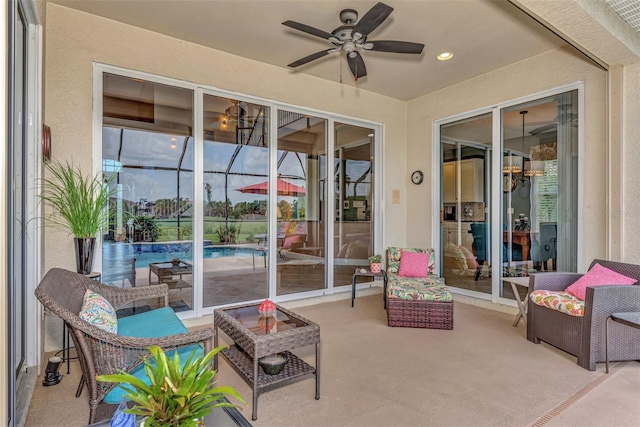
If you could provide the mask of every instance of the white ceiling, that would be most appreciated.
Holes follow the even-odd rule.
[[[331,54],[289,72],[304,73],[339,83],[341,73],[343,83],[402,100],[409,100],[566,44],[505,0],[428,0],[424,1],[384,0],[394,10],[390,17],[368,36],[368,40],[397,40],[424,43],[426,47],[420,56],[368,51],[362,53],[368,72],[367,76],[354,82],[343,52]],[[309,0],[161,0],[48,0],[55,3],[163,34],[287,69],[287,64],[313,53],[333,46],[327,41],[284,26],[282,22],[292,20],[329,32],[340,26],[339,14],[342,9],[355,9],[361,17],[377,2],[372,0],[327,1]],[[454,52],[454,58],[445,62],[436,61],[436,55],[446,51]]]

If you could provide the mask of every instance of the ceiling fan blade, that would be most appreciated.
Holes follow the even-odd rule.
[[[379,2],[370,9],[356,24],[353,30],[354,34],[354,40],[358,40],[363,37],[365,37],[374,30],[390,15],[393,10],[393,8],[383,3]]]
[[[333,36],[329,33],[319,29],[300,23],[293,21],[288,20],[282,23],[284,25],[297,30],[319,37],[324,39],[328,39]]]
[[[398,53],[415,54],[421,54],[424,47],[424,44],[410,42],[398,41],[393,41],[386,40],[382,41],[369,41],[364,44],[364,49],[375,51],[388,52]]]
[[[359,52],[356,51],[351,53],[347,54],[347,59],[350,69],[356,80],[367,75],[366,67],[364,63],[363,59]],[[352,59],[351,54],[355,53],[355,55]]]
[[[288,65],[290,67],[294,68],[307,63],[325,56],[335,51],[335,50],[336,49],[333,48],[329,49],[317,52],[300,59]]]
[[[536,128],[530,131],[529,134],[534,135],[548,131],[553,129],[557,129],[557,123],[548,123],[550,124],[543,125]]]

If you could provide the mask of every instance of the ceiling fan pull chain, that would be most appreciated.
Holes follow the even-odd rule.
[[[342,62],[340,58],[339,61],[339,80],[341,85],[343,83],[342,78]]]

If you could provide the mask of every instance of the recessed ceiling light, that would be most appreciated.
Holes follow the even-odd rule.
[[[452,52],[443,52],[437,56],[437,59],[441,61],[445,61],[450,59],[454,56]]]

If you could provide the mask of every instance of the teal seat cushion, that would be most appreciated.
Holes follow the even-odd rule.
[[[183,324],[170,307],[165,307],[118,319],[118,335],[135,337],[140,338],[153,338],[188,332],[187,328]]]
[[[140,338],[153,338],[189,332],[171,308],[167,307],[158,309],[123,318],[118,320],[118,335],[137,337]],[[191,353],[196,348],[196,356],[201,357],[204,355],[204,349],[199,345],[195,344],[190,346],[180,348],[176,350],[171,350],[166,353],[168,357],[173,358],[176,351],[179,355],[182,368]],[[117,385],[104,397],[104,402],[110,404],[119,404],[122,398],[127,392]],[[141,364],[130,373],[148,384],[151,383],[146,375],[143,364]]]

